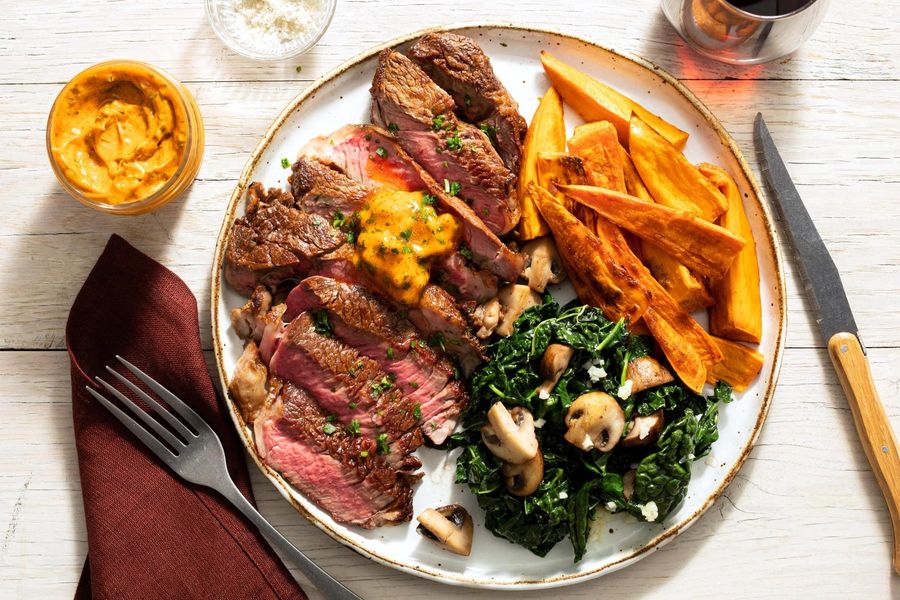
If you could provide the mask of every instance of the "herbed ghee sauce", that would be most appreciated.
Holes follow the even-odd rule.
[[[85,71],[74,78],[66,87],[54,107],[49,126],[49,138],[52,156],[67,181],[89,198],[107,204],[116,205],[137,201],[153,195],[175,175],[183,159],[188,138],[188,118],[183,103],[171,82],[139,63],[116,63]]]
[[[438,215],[433,206],[436,197],[420,192],[411,192],[383,189],[374,193],[358,213],[359,232],[356,244],[360,266],[366,270],[384,292],[403,304],[410,306],[417,305],[430,278],[430,267],[433,259],[450,253],[456,246],[461,227],[450,213]]]

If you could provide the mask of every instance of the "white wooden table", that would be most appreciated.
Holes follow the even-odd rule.
[[[262,64],[241,59],[222,46],[207,25],[202,2],[134,2],[10,0],[0,13],[0,208],[7,211],[0,225],[0,598],[71,598],[87,551],[70,412],[69,376],[63,329],[71,302],[111,232],[118,233],[183,276],[198,298],[205,349],[210,347],[208,315],[210,261],[223,207],[246,158],[281,107],[319,75],[366,48],[400,34],[447,21],[507,21],[551,27],[646,56],[682,79],[720,118],[747,155],[752,158],[751,123],[761,109],[842,275],[868,348],[878,387],[895,426],[900,424],[900,32],[900,8],[890,0],[834,2],[824,24],[796,56],[767,66],[741,69],[710,63],[689,51],[666,23],[654,0],[602,1],[460,0],[444,5],[424,0],[340,0],[332,28],[310,54],[284,64]],[[857,441],[850,414],[808,313],[803,289],[788,264],[789,328],[781,379],[767,423],[750,458],[722,498],[685,534],[629,569],[555,593],[523,594],[530,598],[697,598],[900,597],[900,579],[889,570],[889,517]],[[111,57],[147,60],[171,71],[193,90],[205,118],[207,147],[199,177],[186,197],[153,214],[125,219],[100,215],[70,200],[57,186],[46,159],[43,134],[47,113],[63,82],[88,65]],[[366,598],[453,598],[461,591],[401,574],[363,559],[306,523],[253,468],[256,495],[263,512],[315,560]],[[466,592],[466,597],[487,598],[493,594]]]

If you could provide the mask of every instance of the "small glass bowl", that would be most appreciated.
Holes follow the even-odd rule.
[[[120,215],[136,215],[156,210],[179,196],[192,184],[202,161],[205,140],[203,122],[197,103],[187,88],[179,81],[164,71],[147,63],[128,60],[113,60],[94,65],[74,76],[58,95],[50,111],[47,123],[46,140],[47,153],[54,173],[61,186],[71,196],[83,204],[101,212]],[[117,67],[129,67],[146,71],[164,80],[175,94],[186,117],[186,141],[184,153],[176,171],[162,187],[148,197],[118,204],[105,203],[95,198],[90,197],[74,184],[70,182],[54,156],[51,136],[53,119],[58,105],[66,98],[71,87],[75,83],[81,81],[94,72],[102,72]]]
[[[210,26],[223,43],[234,52],[247,58],[263,61],[275,61],[288,59],[304,53],[311,49],[321,38],[330,25],[336,8],[337,0],[327,0],[322,14],[322,18],[317,30],[313,31],[308,38],[294,44],[282,44],[268,49],[262,45],[254,46],[241,39],[230,25],[234,19],[229,17],[229,11],[239,0],[206,0],[206,11]]]

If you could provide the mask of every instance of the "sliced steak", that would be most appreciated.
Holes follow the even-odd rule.
[[[429,344],[438,347],[457,358],[464,373],[468,376],[478,365],[487,360],[483,345],[471,332],[466,319],[457,307],[452,297],[443,289],[435,285],[430,285],[426,287],[418,307],[409,310],[408,317],[417,329],[429,337]]]
[[[246,215],[236,219],[225,253],[225,280],[240,293],[249,296],[259,284],[273,289],[282,282],[305,274],[316,268],[318,263],[335,257],[334,253],[346,242],[346,235],[334,228],[321,216],[308,214],[295,207],[293,197],[289,192],[275,188],[266,191],[260,183],[256,182],[249,187]]]
[[[389,49],[381,52],[370,92],[373,98],[372,119],[378,125],[394,130],[401,145],[438,182],[449,181],[459,186],[459,196],[467,201],[492,232],[503,235],[518,223],[520,212],[515,188],[517,176],[507,168],[483,131],[456,118],[453,98],[431,80],[426,73],[406,56]]]
[[[498,278],[489,272],[477,269],[458,252],[445,257],[434,265],[434,271],[433,275],[438,283],[448,291],[460,302],[474,301],[478,304],[496,296],[499,289]]]
[[[390,375],[382,370],[378,363],[330,336],[317,331],[317,325],[310,313],[303,313],[293,320],[286,329],[270,364],[270,370],[273,375],[302,387],[314,397],[323,410],[335,416],[337,423],[362,435],[375,437],[384,432],[396,458],[400,459],[420,445],[423,441],[414,405],[395,385]]]
[[[296,204],[306,212],[323,216],[330,221],[335,218],[336,214],[349,215],[359,208],[369,195],[370,190],[332,167],[317,161],[301,157],[292,166],[292,172],[289,181]]]
[[[412,513],[412,492],[409,478],[389,466],[377,452],[377,444],[369,437],[355,436],[341,429],[330,431],[328,416],[307,392],[294,384],[271,377],[269,385],[272,390],[271,403],[254,423],[257,451],[264,462],[279,472],[313,502],[331,515],[336,521],[371,528],[410,521]]]
[[[397,144],[387,132],[373,126],[347,125],[328,135],[310,140],[300,152],[301,157],[315,158],[338,169],[355,181],[371,187],[384,185],[406,191],[425,191],[437,197],[440,209],[457,217],[463,226],[463,240],[472,253],[475,264],[493,273],[505,281],[515,281],[521,273],[525,258],[510,250],[460,198],[446,194],[441,186]]]
[[[343,283],[324,277],[309,277],[296,286],[287,299],[287,317],[307,311],[327,311],[334,336],[377,363],[384,371],[393,376],[399,390],[419,409],[423,433],[435,443],[441,444],[455,427],[459,414],[469,400],[463,383],[455,378],[452,364],[430,348],[407,319],[361,286]]]
[[[470,123],[480,123],[487,132],[508,169],[517,175],[528,124],[518,111],[518,105],[496,76],[489,59],[475,41],[470,38],[452,33],[429,33],[418,39],[408,51],[408,55],[441,87],[452,95],[459,113]]]

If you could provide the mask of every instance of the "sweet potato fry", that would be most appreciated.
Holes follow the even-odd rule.
[[[680,334],[668,321],[656,312],[653,308],[649,308],[643,315],[643,320],[677,374],[684,384],[693,391],[700,393],[707,379],[707,370],[699,354]]]
[[[759,344],[762,330],[762,317],[760,291],[760,274],[752,232],[744,210],[739,189],[731,177],[722,168],[702,163],[699,170],[722,191],[728,201],[728,208],[719,218],[719,225],[744,238],[747,243],[723,278],[713,283],[711,289],[715,302],[710,311],[710,329],[714,334],[730,339]]]
[[[623,159],[615,128],[608,120],[586,124],[576,127],[573,136],[569,139],[567,144],[570,153],[580,157],[584,161],[586,170],[592,174],[588,177],[594,185],[622,192],[626,191],[625,184]]]
[[[540,152],[537,156],[537,173],[538,187],[550,191],[558,200],[563,201],[564,195],[555,188],[560,185],[583,184],[588,180],[583,160],[579,157],[561,152]]]
[[[727,209],[727,201],[720,191],[704,177],[697,167],[690,163],[679,150],[667,141],[637,116],[633,115],[631,120],[629,153],[642,180],[657,203],[678,210],[693,213],[708,221],[713,221]]]
[[[565,194],[597,212],[603,217],[643,239],[657,245],[683,264],[700,274],[714,278],[722,277],[729,269],[733,260],[745,245],[744,240],[723,228],[703,220],[690,213],[685,213],[657,204],[648,204],[627,194],[592,186],[560,186]]]
[[[713,300],[704,283],[700,280],[687,268],[654,244],[644,241],[641,246],[642,251],[641,258],[654,277],[682,308],[689,313],[711,305]],[[620,147],[623,158],[623,171],[627,193],[646,203],[655,203],[643,182],[626,150]]]
[[[711,336],[723,356],[722,360],[707,372],[707,379],[710,384],[722,380],[729,384],[737,391],[745,391],[761,371],[764,361],[764,356],[757,351],[742,344],[717,337]]]
[[[549,230],[536,207],[534,199],[529,194],[530,184],[537,184],[545,188],[545,183],[539,180],[536,166],[537,156],[541,151],[560,152],[565,150],[566,136],[563,107],[560,95],[551,87],[543,96],[529,126],[524,143],[522,159],[518,182],[518,196],[521,207],[521,219],[518,226],[519,240],[525,241],[548,234]]]
[[[639,115],[645,122],[678,149],[683,148],[688,138],[688,134],[612,88],[600,82],[583,72],[557,59],[547,52],[541,51],[541,60],[546,74],[565,101],[569,104],[587,121],[609,120],[614,125],[623,144],[627,146],[629,137],[629,120],[632,113]]]
[[[623,269],[613,261],[605,259],[619,250],[610,247],[610,242],[594,235],[547,190],[536,186],[533,196],[537,201],[537,206],[554,235],[557,247],[567,272],[572,279],[581,300],[601,308],[610,320],[624,318],[630,323],[636,321],[646,310],[650,297],[634,278],[623,276]]]

